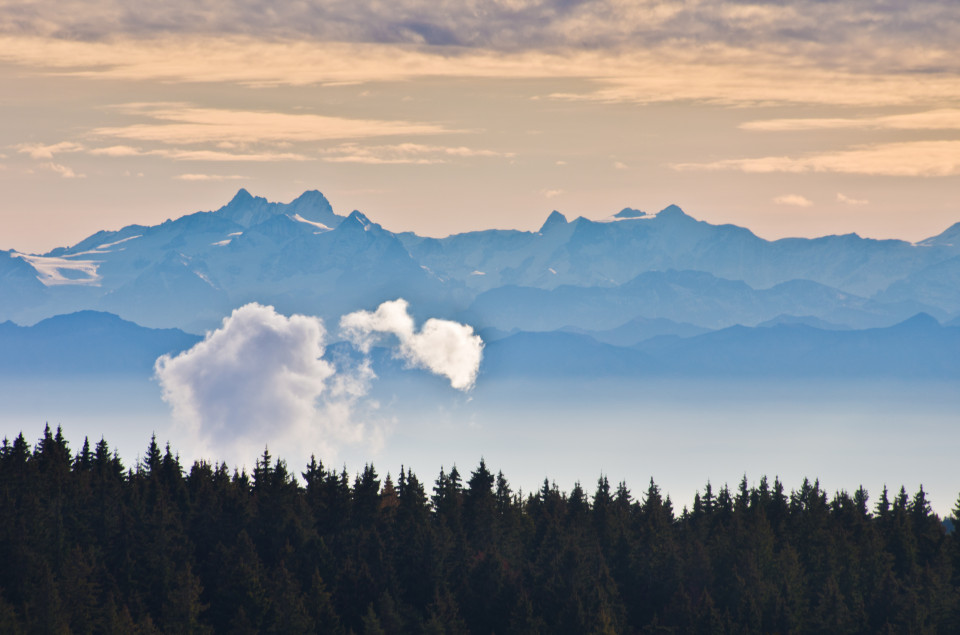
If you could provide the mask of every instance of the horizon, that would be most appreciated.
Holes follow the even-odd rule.
[[[393,233],[411,232],[424,237],[439,238],[490,230],[515,231],[536,233],[553,213],[560,213],[569,224],[581,218],[594,222],[615,222],[640,218],[647,220],[655,218],[664,210],[675,207],[694,220],[716,226],[723,225],[733,225],[749,231],[763,240],[772,241],[787,238],[813,239],[834,236],[853,235],[863,239],[882,240],[900,240],[915,245],[941,234],[955,225],[960,224],[960,217],[934,233],[925,234],[914,240],[899,236],[871,236],[855,230],[850,232],[812,235],[784,235],[768,236],[757,231],[752,227],[702,217],[675,203],[669,203],[654,211],[628,205],[605,214],[598,212],[588,215],[574,215],[566,213],[561,209],[555,208],[545,214],[541,220],[530,227],[483,227],[445,234],[421,233],[409,228],[388,226],[356,207],[347,212],[334,206],[327,195],[320,188],[309,188],[290,198],[282,200],[273,200],[257,192],[252,192],[248,186],[241,186],[224,202],[215,208],[182,212],[151,224],[133,219],[124,225],[116,227],[101,227],[89,233],[78,236],[70,242],[48,246],[39,250],[20,249],[17,245],[0,245],[0,251],[11,251],[28,255],[42,255],[59,248],[69,248],[100,232],[117,232],[129,226],[140,225],[149,227],[198,213],[215,213],[235,199],[242,191],[254,198],[261,198],[272,204],[289,204],[306,194],[314,192],[320,193],[331,205],[335,214],[345,218],[354,211],[358,211],[370,220]],[[628,209],[644,212],[642,217],[614,218],[618,213]]]

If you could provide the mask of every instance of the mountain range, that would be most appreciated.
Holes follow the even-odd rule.
[[[417,318],[444,317],[471,323],[489,342],[490,365],[495,369],[501,346],[535,349],[546,341],[573,349],[586,345],[606,363],[666,367],[667,352],[685,341],[704,351],[736,339],[775,351],[781,335],[841,351],[848,341],[852,347],[890,345],[879,334],[902,327],[922,312],[922,329],[949,340],[960,317],[960,223],[919,243],[864,238],[854,235],[766,240],[741,227],[701,222],[673,205],[653,215],[629,207],[605,220],[569,219],[554,210],[538,231],[485,230],[437,238],[388,231],[358,211],[338,215],[320,192],[308,191],[289,203],[270,202],[241,189],[228,204],[215,211],[193,213],[154,226],[134,225],[94,234],[74,245],[39,254],[0,251],[0,319],[27,326],[55,316],[83,311],[104,311],[151,329],[177,329],[196,334],[215,327],[234,308],[251,301],[274,305],[281,312],[319,315],[332,324],[345,312],[373,308],[385,300],[404,297]],[[705,357],[697,367],[711,366]]]

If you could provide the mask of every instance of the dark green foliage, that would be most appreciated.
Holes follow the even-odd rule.
[[[548,481],[533,495],[515,494],[502,473],[493,474],[482,459],[464,482],[457,467],[439,473],[430,495],[416,475],[402,466],[396,479],[367,466],[352,478],[311,459],[300,481],[265,450],[250,476],[221,464],[195,463],[186,473],[175,454],[152,438],[141,461],[128,471],[103,439],[73,454],[61,431],[47,428],[32,450],[22,435],[0,446],[0,635],[7,633],[391,633],[843,633],[956,632],[960,619],[960,535],[946,533],[923,488],[911,496],[902,487],[893,497],[885,488],[872,508],[866,491],[830,493],[809,479],[788,493],[778,478],[751,486],[745,476],[735,489],[707,485],[679,515],[654,481],[635,499],[624,482],[614,488],[601,476],[592,497],[578,484],[567,494]]]

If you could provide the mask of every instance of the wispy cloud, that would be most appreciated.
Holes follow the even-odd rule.
[[[200,173],[187,173],[174,176],[173,179],[188,181],[213,181],[236,180],[245,180],[250,177],[239,175],[204,174]]]
[[[170,148],[160,148],[147,150],[137,147],[122,145],[117,145],[99,148],[93,148],[88,151],[92,155],[118,158],[137,157],[148,157],[152,156],[182,161],[241,162],[307,161],[312,158],[300,153],[266,151],[262,152],[246,152],[240,151],[234,152],[222,150]]]
[[[510,152],[506,153],[482,149],[476,149],[463,146],[452,147],[411,143],[385,145],[365,146],[351,143],[339,145],[324,151],[322,159],[327,162],[374,164],[429,164],[444,163],[453,158],[466,158],[479,157],[484,158],[513,157],[514,153]]]
[[[929,52],[909,62],[914,49],[889,50],[887,62],[863,65],[862,44],[846,54],[823,54],[820,42],[805,41],[787,47],[781,38],[764,43],[733,37],[688,43],[690,34],[673,38],[652,37],[644,46],[640,37],[626,33],[618,46],[525,46],[447,47],[369,40],[359,43],[318,39],[264,38],[234,35],[155,35],[147,40],[117,35],[102,41],[76,41],[11,35],[0,38],[0,60],[87,77],[178,82],[229,82],[256,86],[338,84],[439,77],[557,79],[588,80],[585,88],[551,94],[554,99],[647,103],[693,100],[732,105],[743,104],[800,103],[865,106],[924,104],[939,100],[960,101],[960,62],[954,59],[952,42],[942,53]],[[585,38],[591,17],[586,13],[571,32]],[[870,60],[885,55],[886,46],[878,43]]]
[[[802,131],[840,129],[887,129],[910,130],[960,130],[960,109],[939,109],[930,111],[885,116],[852,118],[816,118],[794,119],[776,119],[752,121],[741,124],[740,128],[747,130],[768,131]]]
[[[128,113],[145,116],[155,122],[115,127],[101,127],[93,130],[92,135],[145,142],[186,145],[205,143],[253,144],[258,143],[281,144],[295,142],[308,142],[340,139],[377,137],[401,135],[424,135],[452,132],[437,124],[367,119],[354,119],[321,115],[208,108],[174,104],[132,104],[124,108]]]
[[[801,195],[793,194],[788,194],[779,196],[772,199],[775,204],[802,207],[809,207],[813,205],[812,201]]]
[[[80,178],[85,178],[85,174],[75,172],[71,167],[53,162],[48,162],[40,165],[41,168],[48,170],[60,175],[63,178],[71,179]]]
[[[679,163],[672,166],[676,170],[736,170],[749,173],[776,173],[828,172],[868,175],[923,177],[952,176],[960,174],[960,141],[952,140],[917,141],[867,145],[845,150],[815,154],[800,157],[778,156],[738,159],[728,159],[706,163]]]
[[[41,160],[46,159],[48,160],[53,159],[56,154],[73,152],[77,152],[83,150],[83,146],[73,142],[66,141],[53,144],[32,144],[26,143],[14,145],[18,152],[29,155],[31,158]]]
[[[856,206],[865,205],[869,203],[869,201],[865,199],[858,199],[846,196],[842,193],[837,193],[836,198],[838,202],[843,203],[847,205],[851,205]]]
[[[545,189],[541,190],[541,194],[548,199],[558,197],[566,192],[562,189]]]

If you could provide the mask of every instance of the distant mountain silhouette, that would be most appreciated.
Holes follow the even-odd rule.
[[[960,312],[960,223],[921,243],[865,239],[855,235],[764,240],[741,226],[706,224],[672,204],[654,215],[626,207],[603,222],[551,213],[538,231],[485,230],[438,238],[390,232],[357,211],[345,216],[337,214],[320,191],[309,191],[288,203],[270,202],[243,189],[217,211],[192,213],[154,226],[132,225],[116,231],[101,231],[73,245],[42,254],[0,253],[0,319],[26,323],[81,310],[105,310],[148,327],[175,327],[198,333],[213,327],[231,310],[252,300],[273,305],[283,313],[309,313],[333,321],[347,311],[372,308],[384,300],[405,297],[418,318],[458,316],[479,328],[549,331],[567,327],[595,334],[601,340],[624,344],[633,334],[599,335],[632,321],[665,320],[701,329],[766,323],[782,315],[805,316],[807,323],[864,328],[889,326],[921,311],[946,321]],[[638,331],[636,342],[648,336]]]
[[[685,338],[674,335],[654,337],[631,347],[619,347],[599,342],[586,335],[559,331],[534,333],[522,332],[488,343],[482,372],[487,376],[588,377],[636,376],[661,377],[668,376],[724,378],[765,377],[798,378],[845,378],[960,379],[960,327],[944,327],[928,314],[919,314],[892,327],[858,330],[825,330],[801,324],[782,324],[754,328],[737,326]]]
[[[121,319],[115,315],[96,311],[81,311],[44,320],[32,326],[19,326],[9,321],[0,324],[0,375],[26,376],[40,374],[45,376],[68,375],[135,374],[150,376],[156,359],[162,354],[180,352],[196,344],[202,338],[176,329],[149,329]]]

